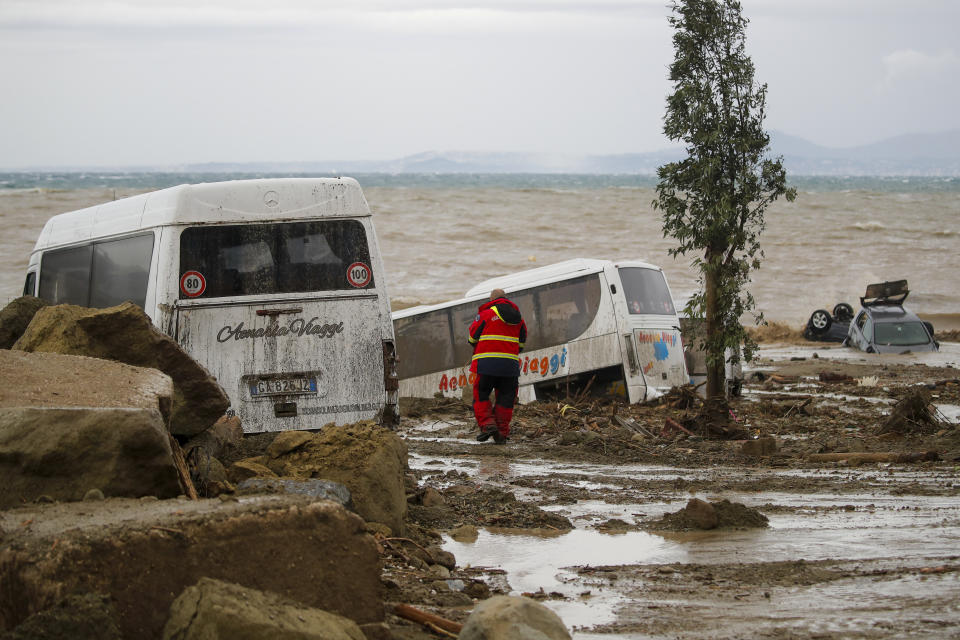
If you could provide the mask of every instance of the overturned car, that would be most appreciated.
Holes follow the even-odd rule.
[[[854,316],[852,307],[845,302],[835,306],[832,314],[821,308],[813,312],[804,330],[804,337],[809,340],[828,342],[840,342],[868,353],[902,353],[914,351],[939,351],[939,344],[934,337],[934,329],[931,323],[923,321],[903,305],[909,293],[907,280],[870,284],[860,299],[862,309]]]

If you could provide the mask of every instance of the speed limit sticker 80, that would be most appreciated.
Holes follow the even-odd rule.
[[[347,270],[347,278],[349,283],[353,286],[359,288],[367,286],[371,280],[372,274],[370,267],[362,262],[355,262],[350,265]]]
[[[180,280],[180,287],[182,292],[188,297],[196,297],[202,295],[206,287],[206,282],[204,276],[200,273],[196,271],[187,271],[182,276]]]

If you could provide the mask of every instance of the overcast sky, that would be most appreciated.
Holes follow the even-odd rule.
[[[666,0],[117,0],[0,0],[0,167],[176,164],[215,161],[333,161],[389,159],[428,150],[512,151],[601,154],[651,151],[670,146],[661,131],[672,47]],[[853,146],[904,133],[960,129],[960,2],[948,0],[742,0],[744,14],[751,20],[746,39],[760,81],[769,84],[767,127],[832,147]]]

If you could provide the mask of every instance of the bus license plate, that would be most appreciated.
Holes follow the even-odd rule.
[[[288,377],[286,378],[272,378],[260,379],[252,381],[249,386],[251,397],[260,397],[278,395],[303,394],[317,393],[317,387],[316,378],[312,377]]]

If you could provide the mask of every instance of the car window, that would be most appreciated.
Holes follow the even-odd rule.
[[[864,314],[864,321],[861,328],[862,332],[864,338],[868,343],[872,341],[873,331],[873,322],[871,318],[866,314]]]
[[[875,343],[883,345],[902,346],[921,345],[929,343],[929,337],[925,328],[920,321],[900,322],[880,323],[875,326]]]
[[[867,316],[865,312],[861,311],[857,318],[856,323],[857,326],[862,332]]]

